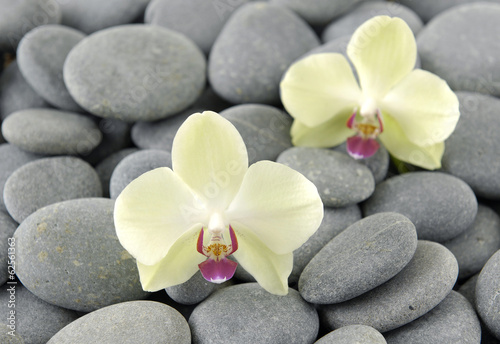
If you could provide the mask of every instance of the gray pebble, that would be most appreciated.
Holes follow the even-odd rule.
[[[443,243],[456,257],[459,265],[459,279],[465,279],[479,272],[488,260],[496,251],[500,249],[500,217],[491,209],[483,205],[479,205],[477,214],[474,223],[465,231],[453,239]]]
[[[111,176],[118,163],[122,160],[129,155],[138,151],[138,148],[127,148],[112,154],[94,167],[100,179],[102,185],[103,191],[103,197],[109,197],[109,189]]]
[[[4,189],[4,202],[7,209],[12,218],[20,223],[27,217],[39,209],[53,203],[71,199],[91,197],[100,197],[102,194],[102,187],[98,175],[92,167],[81,159],[73,157],[54,157],[40,159],[26,164],[17,169],[6,181]]]
[[[178,344],[191,344],[191,336],[188,324],[181,314],[170,306],[155,301],[130,301],[109,306],[90,313],[78,319],[64,328],[49,340],[47,344],[103,343],[111,343],[134,344],[142,343],[153,344],[173,343]]]
[[[169,287],[168,286],[165,290],[169,297],[176,302],[187,305],[191,305],[196,304],[202,301],[215,291],[218,284],[213,283],[206,281],[199,270],[187,281],[181,284]]]
[[[373,192],[375,188],[375,183],[374,178],[370,170],[365,166],[345,154],[328,149],[301,147],[294,147],[284,151],[278,157],[277,162],[282,163],[300,172],[307,178],[314,183],[325,206],[334,207],[342,207],[358,203],[367,199]]]
[[[318,316],[315,308],[304,301],[296,290],[290,289],[286,296],[273,295],[264,290],[256,283],[246,283],[221,289],[199,304],[194,310],[189,319],[194,344],[209,343],[266,343],[270,344],[285,343],[312,343],[318,334],[319,324]]]
[[[422,29],[423,25],[422,21],[414,11],[407,7],[396,2],[378,1],[371,1],[360,4],[346,14],[334,21],[325,28],[322,34],[322,41],[327,42],[343,36],[352,35],[357,28],[365,22],[373,17],[381,15],[386,15],[392,17],[398,17],[404,20],[408,25],[415,35]]]
[[[467,299],[474,308],[476,307],[475,305],[476,301],[475,298],[475,294],[476,286],[479,275],[479,272],[464,282],[458,289],[457,291]]]
[[[8,332],[12,331],[7,325],[3,324],[0,323],[0,342],[4,344],[26,344],[26,343],[20,335],[16,332],[15,332],[11,334]]]
[[[247,150],[249,160],[249,164],[262,160],[270,160],[275,161],[279,154],[288,148],[292,147],[290,131],[292,120],[289,116],[282,111],[272,106],[260,104],[243,104],[228,108],[219,114],[230,121],[236,128],[244,140]]]
[[[319,312],[323,322],[330,329],[353,324],[362,324],[371,326],[381,332],[389,331],[411,322],[431,310],[447,296],[455,283],[458,273],[458,264],[452,253],[443,246],[437,243],[428,241],[419,241],[416,252],[412,259],[401,272],[384,284],[354,299],[338,304],[321,306]]]
[[[1,322],[9,326],[7,319],[11,314],[10,311],[14,311],[15,325],[15,332],[21,336],[26,344],[45,343],[55,334],[61,329],[79,317],[77,312],[52,305],[42,300],[34,295],[20,283],[16,281],[16,284],[8,284],[0,289],[0,311],[3,316]]]
[[[471,188],[463,181],[453,176],[437,172],[411,172],[390,178],[377,185],[373,194],[367,201],[362,204],[362,209],[365,216],[381,212],[391,211],[398,212],[406,216],[415,224],[419,239],[441,242],[450,240],[462,233],[472,225],[477,212],[477,200]]]
[[[343,302],[351,299],[371,290],[392,278],[402,270],[411,260],[417,247],[417,237],[415,226],[404,216],[397,213],[380,213],[360,220],[350,226],[334,238],[319,251],[305,268],[299,280],[299,290],[302,297],[308,302],[318,304],[331,304]]]
[[[500,110],[500,99],[490,96],[467,92],[457,92],[460,105],[460,118],[455,130],[445,142],[445,150],[442,160],[442,170],[464,180],[474,191],[478,196],[490,199],[500,200],[500,184],[498,180],[498,171],[500,171],[500,135],[500,118],[497,114]]]
[[[496,20],[500,17],[500,4],[496,3],[480,2],[455,6],[435,17],[417,36],[418,51],[422,62],[422,68],[435,74],[446,80],[451,89],[458,91],[469,91],[500,96],[500,70],[498,66],[500,62],[500,42],[497,38],[500,34],[500,21]]]
[[[361,325],[348,325],[335,330],[324,336],[313,344],[352,344],[356,343],[369,344],[387,344],[387,343],[382,334],[373,328],[369,326]]]
[[[303,22],[296,14],[284,7],[263,2],[251,2],[237,9],[227,22],[214,44],[210,54],[208,73],[210,83],[216,92],[225,99],[233,103],[265,103],[270,104],[279,102],[279,83],[283,74],[294,60],[318,45],[319,41],[312,29]]]
[[[479,320],[474,309],[464,296],[452,290],[445,299],[437,306],[421,317],[408,324],[397,329],[384,334],[388,344],[427,344],[431,343],[448,344],[477,344],[481,343],[481,328]]]
[[[40,108],[51,107],[44,99],[39,96],[27,82],[18,67],[17,61],[14,61],[7,66],[0,76],[0,116],[3,121],[10,114],[20,110],[32,108]]]
[[[321,224],[316,232],[300,247],[293,252],[294,257],[293,262],[293,268],[289,278],[289,283],[297,283],[302,272],[306,266],[317,253],[332,239],[353,223],[361,219],[361,213],[357,204],[342,208],[324,208],[324,216]]]
[[[95,148],[102,141],[102,135],[99,129],[94,122],[86,116],[81,114],[61,111],[53,109],[26,109],[13,113],[4,120],[2,124],[2,133],[8,142],[15,145],[24,150],[38,154],[55,155],[68,154],[66,155],[79,154],[87,154]]]
[[[9,259],[8,255],[10,246],[15,248],[15,244],[8,240],[13,236],[13,235],[18,226],[18,225],[11,217],[6,211],[0,209],[0,274],[0,285],[3,285],[10,278],[14,277],[14,275],[11,275],[9,270],[8,263]]]
[[[121,119],[126,121],[151,120],[161,119],[185,109],[197,99],[205,86],[206,78],[206,63],[205,58],[197,46],[182,34],[158,26],[144,25],[125,25],[102,30],[85,38],[72,49],[67,58],[64,67],[64,80],[72,97],[86,110],[100,117]]]
[[[476,284],[476,309],[481,319],[486,325],[493,335],[500,339],[500,323],[498,320],[498,316],[500,313],[500,298],[498,297],[500,294],[500,249],[490,258],[481,271]]]
[[[16,261],[16,273],[21,281],[31,292],[45,301],[58,306],[79,311],[88,312],[119,302],[144,298],[147,294],[142,290],[135,261],[121,245],[116,236],[113,219],[114,200],[101,198],[86,198],[66,201],[50,205],[39,210],[23,221],[14,234],[17,248]]]

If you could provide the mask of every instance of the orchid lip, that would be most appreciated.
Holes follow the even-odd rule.
[[[356,135],[347,139],[347,153],[355,159],[361,159],[371,157],[376,153],[380,146],[376,139],[379,134],[383,132],[383,125],[380,112],[377,109],[376,114],[370,117],[363,117],[362,121],[357,121],[356,117],[357,115],[357,108],[355,110],[346,123],[347,127],[356,131]]]

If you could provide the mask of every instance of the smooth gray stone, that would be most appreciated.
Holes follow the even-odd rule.
[[[11,144],[6,143],[4,144],[0,144],[0,210],[6,211],[5,204],[4,205],[3,195],[5,183],[12,173],[20,167],[27,163],[41,158],[42,156],[27,152],[24,151]]]
[[[389,168],[390,158],[389,154],[386,148],[381,144],[380,147],[374,155],[368,158],[363,159],[355,160],[369,168],[373,175],[376,184],[380,183],[386,178],[387,174]],[[336,151],[341,152],[348,155],[346,148],[346,143],[345,143],[333,148]]]
[[[19,279],[31,292],[45,301],[58,306],[79,311],[89,312],[116,303],[145,298],[147,293],[142,290],[135,261],[121,245],[116,235],[113,219],[114,200],[101,198],[87,198],[65,201],[50,205],[39,210],[23,221],[16,231],[14,237],[16,241],[16,272]]]
[[[452,239],[462,233],[472,225],[477,212],[477,200],[471,188],[463,181],[453,176],[437,172],[410,172],[390,178],[377,185],[373,194],[367,201],[362,204],[362,210],[365,216],[371,215],[380,212],[392,211],[400,213],[406,216],[415,224],[419,239],[443,242]]]
[[[497,19],[500,15],[500,4],[496,3],[480,2],[455,6],[437,16],[422,29],[416,38],[423,69],[432,72],[445,80],[454,91],[468,91],[500,96],[500,70],[498,66],[500,62],[500,41],[496,39],[500,34],[500,23]]]
[[[500,294],[500,249],[491,257],[480,272],[476,285],[476,309],[482,320],[493,335],[500,339],[500,323],[498,320],[498,315],[500,312],[500,298],[498,297]]]
[[[498,180],[498,171],[500,171],[500,135],[500,118],[497,114],[500,110],[500,100],[494,97],[468,92],[457,92],[460,105],[460,118],[455,130],[445,142],[445,150],[442,160],[442,170],[464,180],[474,191],[478,196],[495,200],[500,200],[500,184]]]
[[[213,283],[206,281],[199,270],[197,273],[192,276],[189,280],[181,284],[165,288],[167,295],[173,300],[181,304],[190,305],[196,304],[204,300],[215,291],[218,284]]]
[[[45,343],[55,334],[61,329],[79,317],[77,312],[52,305],[42,300],[34,295],[19,282],[15,284],[8,284],[3,286],[0,290],[0,310],[3,315],[1,322],[9,326],[8,317],[12,314],[15,318],[15,331],[24,339],[24,343],[28,344],[33,343]],[[9,312],[14,310],[14,314]]]
[[[312,182],[314,183],[325,206],[334,207],[342,207],[358,203],[365,200],[372,195],[375,188],[375,183],[374,178],[370,170],[365,166],[343,153],[327,149],[303,147],[292,147],[279,155],[277,162],[284,164],[296,170],[301,173]]]
[[[248,2],[248,0],[226,1],[184,0],[152,0],[147,7],[145,15],[145,23],[162,26],[181,33],[185,35],[196,43],[207,56],[215,40],[232,12],[242,5]]]
[[[465,297],[475,309],[475,294],[476,286],[479,275],[479,272],[464,282],[458,289],[457,291]]]
[[[354,223],[328,242],[314,257],[305,268],[299,279],[299,292],[306,301],[316,304],[331,304],[343,302],[354,298],[377,287],[390,279],[400,272],[411,260],[417,248],[417,234],[414,225],[403,215],[396,213],[380,213],[365,218]]]
[[[136,148],[127,148],[114,153],[105,159],[95,166],[95,169],[100,179],[102,185],[103,191],[103,197],[109,197],[109,189],[111,176],[114,170],[120,161],[131,154],[140,151]]]
[[[279,103],[279,84],[283,74],[296,59],[319,44],[316,34],[296,14],[284,7],[263,2],[251,2],[237,9],[229,19],[214,43],[210,55],[208,69],[208,75],[210,83],[216,92],[223,98],[235,104],[246,103],[258,103],[275,104]]]
[[[32,30],[23,37],[19,44],[17,51],[17,60],[21,71],[27,82],[32,86],[34,90],[48,102],[54,106],[62,110],[79,112],[84,110],[73,100],[66,87],[63,78],[63,66],[66,58],[71,49],[86,36],[83,33],[68,27],[60,25],[43,25]]]
[[[0,323],[0,342],[4,344],[27,344],[17,332],[10,332],[12,331],[7,325],[3,324]]]
[[[0,0],[0,7],[2,10],[0,13],[0,51],[15,52],[19,42],[27,32],[36,27],[49,24],[56,24],[61,22],[61,9],[59,5],[60,0],[18,0],[14,1],[10,0]]]
[[[268,160],[275,161],[279,154],[292,146],[290,131],[292,120],[287,114],[277,108],[269,105],[257,104],[243,104],[228,108],[219,114],[230,121],[236,128],[244,140],[247,150],[249,160],[249,164],[262,160]]]
[[[350,326],[345,326],[333,331],[326,335],[322,337],[317,341],[313,344],[352,344],[356,343],[371,344],[387,344],[387,343],[382,334],[373,328],[368,326],[362,325],[348,325]]]
[[[417,13],[424,22],[428,22],[439,14],[449,9],[458,5],[475,2],[484,2],[485,0],[441,0],[437,1],[433,0],[421,0],[417,1],[413,0],[397,0],[402,4],[410,8]],[[500,1],[496,0],[487,0],[489,2],[493,2],[500,3]]]
[[[339,0],[335,1],[327,0],[310,0],[306,2],[299,0],[269,0],[270,3],[288,7],[295,12],[310,24],[315,25],[325,25],[335,18],[352,9],[354,5],[362,1],[363,0]]]
[[[120,26],[102,30],[83,39],[69,53],[64,66],[64,80],[69,91],[78,104],[91,113],[104,118],[114,118],[132,122],[142,120],[146,121],[160,119],[184,110],[198,98],[206,84],[206,61],[200,49],[191,41],[183,35],[171,30],[157,26],[136,24]]]
[[[273,295],[264,290],[256,283],[246,283],[221,289],[199,304],[194,310],[189,319],[194,344],[211,343],[266,343],[270,344],[285,343],[312,343],[317,337],[319,326],[319,321],[317,313],[313,306],[305,302],[296,290],[290,289],[286,296]]]
[[[109,306],[90,313],[73,322],[64,328],[49,340],[47,344],[103,343],[112,343],[135,344],[141,343],[154,344],[168,343],[183,344],[191,344],[191,338],[190,330],[186,321],[178,311],[167,305],[152,301],[130,301]]]
[[[160,167],[167,167],[172,168],[171,155],[169,152],[158,150],[141,150],[127,156],[118,163],[113,172],[110,179],[110,187],[109,194],[112,199],[116,199],[126,186],[135,179],[144,173]]]
[[[412,259],[401,272],[384,284],[356,298],[339,304],[321,306],[319,310],[320,317],[327,328],[332,329],[347,325],[360,324],[371,326],[381,332],[385,332],[407,324],[425,314],[439,304],[451,291],[458,275],[458,264],[452,253],[439,243],[419,240],[416,251]]]
[[[14,274],[11,274],[12,265],[7,262],[11,261],[9,258],[9,253],[13,253],[11,248],[10,252],[9,249],[11,247],[15,249],[15,243],[10,240],[18,226],[18,225],[11,217],[6,211],[0,209],[0,285],[2,285],[10,279],[16,278]],[[8,263],[10,265],[10,269],[8,265]]]
[[[59,2],[62,12],[62,24],[75,28],[85,33],[89,34],[109,27],[126,24],[130,23],[141,16],[150,0],[108,0],[104,1],[98,0],[87,0],[83,1],[67,0],[55,0]]]
[[[445,299],[437,306],[421,317],[408,324],[397,329],[383,334],[388,344],[427,344],[431,343],[448,344],[481,344],[481,328],[479,320],[474,309],[464,296],[452,290]]]
[[[477,273],[481,270],[488,260],[496,251],[500,249],[500,217],[494,211],[487,207],[480,204],[478,210],[474,223],[465,231],[453,239],[443,243],[456,257],[459,265],[459,279],[465,279]]]
[[[13,219],[20,223],[37,210],[48,205],[62,201],[80,198],[95,197],[100,197],[102,194],[102,187],[98,175],[92,167],[81,159],[73,157],[55,157],[39,159],[26,164],[14,171],[6,181],[3,195],[6,208]]]
[[[13,113],[4,120],[2,124],[2,134],[8,142],[17,146],[22,149],[33,153],[51,155],[60,155],[87,154],[99,145],[102,139],[102,134],[92,119],[84,115],[70,112],[65,112],[53,109],[26,109]]]
[[[322,41],[327,42],[343,36],[352,35],[357,28],[365,22],[375,16],[384,15],[392,17],[398,17],[404,20],[408,25],[415,35],[422,29],[423,25],[422,21],[414,11],[407,7],[396,2],[378,1],[371,1],[369,2],[361,3],[346,14],[329,24],[324,30],[322,34]]]
[[[355,222],[361,219],[361,212],[357,204],[342,208],[324,208],[324,217],[317,231],[300,247],[293,252],[294,257],[293,262],[293,268],[289,278],[289,283],[297,283],[302,272],[306,266],[311,260],[329,241]]]
[[[39,96],[27,82],[20,71],[18,67],[17,61],[12,61],[0,75],[0,116],[3,121],[8,115],[17,111],[32,108],[40,108],[51,107],[43,98]]]

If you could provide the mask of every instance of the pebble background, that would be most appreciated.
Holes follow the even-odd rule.
[[[49,344],[100,343],[268,343],[459,344],[500,343],[500,92],[500,0],[403,0],[395,1],[343,0],[0,0],[0,343]],[[177,129],[190,114],[206,110],[217,111],[235,125],[247,145],[250,163],[262,160],[278,161],[300,171],[316,185],[326,208],[320,229],[295,253],[288,296],[275,296],[265,292],[241,266],[232,280],[218,286],[207,282],[198,273],[185,283],[151,294],[141,289],[135,262],[117,241],[113,221],[113,201],[130,181],[152,168],[171,167],[171,147]],[[279,102],[279,81],[291,63],[312,53],[345,52],[351,33],[364,21],[378,14],[402,17],[412,29],[418,43],[418,66],[445,79],[459,97],[461,116],[455,131],[447,141],[441,170],[429,172],[408,166],[409,172],[401,174],[383,147],[372,158],[356,162],[345,153],[345,145],[329,149],[292,147],[289,131],[292,121]],[[8,264],[14,246],[16,275],[10,275]],[[16,332],[12,332],[12,313]]]

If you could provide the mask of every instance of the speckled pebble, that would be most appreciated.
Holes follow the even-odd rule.
[[[336,207],[342,207],[358,203],[365,200],[372,194],[375,188],[375,183],[373,175],[367,167],[359,163],[345,154],[327,149],[300,147],[294,147],[284,151],[278,158],[277,162],[282,163],[298,171],[315,184],[318,189],[319,194],[325,206]]]
[[[100,179],[102,185],[103,191],[103,197],[109,197],[109,189],[111,176],[114,170],[121,160],[133,153],[135,153],[139,150],[136,148],[127,148],[112,154],[95,166],[95,169]]]
[[[196,304],[204,300],[216,290],[219,284],[211,283],[204,279],[199,270],[197,273],[192,276],[189,280],[181,284],[169,287],[168,286],[165,290],[168,296],[173,300],[181,304],[189,305]]]
[[[500,249],[490,258],[481,271],[476,284],[476,309],[482,320],[493,334],[500,340],[500,323],[498,320],[498,316],[500,313],[500,298],[498,297],[500,294]]]
[[[10,331],[13,331],[7,325],[3,324],[0,323],[0,342],[4,344],[26,344],[26,343],[23,339],[18,333],[14,332],[13,334],[9,334]]]
[[[13,243],[9,240],[13,235],[18,226],[18,225],[11,217],[7,212],[0,209],[0,274],[0,285],[3,285],[11,276],[8,266],[8,262],[9,260],[8,255],[9,251],[9,247],[14,246],[15,249],[15,243]]]
[[[364,165],[369,168],[373,175],[375,183],[379,183],[383,181],[386,177],[389,169],[390,156],[386,148],[382,144],[374,155],[368,158],[356,160],[358,162]],[[344,143],[334,148],[334,150],[347,154],[346,144]]]
[[[382,334],[373,328],[369,326],[363,325],[348,325],[335,330],[324,336],[313,344],[352,344],[356,343],[369,344],[387,344],[387,343]]]

